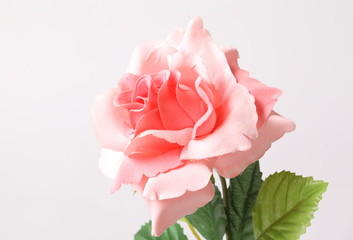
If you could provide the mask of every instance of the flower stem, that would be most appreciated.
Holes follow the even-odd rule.
[[[201,238],[194,227],[190,222],[189,220],[184,217],[182,220],[187,223],[188,226],[193,234],[197,240],[202,240]]]
[[[226,239],[228,240],[232,240],[230,229],[230,223],[229,208],[228,193],[227,184],[225,178],[220,175],[219,176],[221,182],[222,188],[223,198],[227,220],[226,235]]]

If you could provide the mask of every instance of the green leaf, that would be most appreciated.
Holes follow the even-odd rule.
[[[212,201],[200,208],[193,214],[185,216],[188,221],[193,225],[206,240],[222,240],[226,230],[227,219],[221,194],[217,187],[215,185],[215,195]]]
[[[164,231],[164,232],[161,236],[157,237],[155,237],[151,235],[151,220],[141,227],[141,229],[134,235],[134,240],[189,240],[183,232],[183,230],[179,224],[175,224]]]
[[[262,174],[260,171],[259,162],[257,161],[249,166],[243,173],[234,178],[230,179],[230,184],[228,189],[228,193],[230,226],[230,232],[233,239],[250,240],[254,240],[253,228],[252,221],[252,208],[255,202],[257,195],[262,183]]]
[[[299,239],[300,235],[306,232],[306,227],[310,226],[310,221],[313,217],[313,213],[318,209],[318,203],[322,198],[322,194],[326,191],[328,184],[322,181],[316,181],[311,177],[307,177],[297,176],[293,173],[283,171],[269,176],[262,185],[253,210],[253,221],[255,240],[295,240]]]

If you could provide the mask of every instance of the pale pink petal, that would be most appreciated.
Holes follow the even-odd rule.
[[[153,129],[164,129],[163,125],[162,123],[161,127],[155,128],[161,121],[159,111],[152,114],[148,114],[152,111],[158,107],[157,98],[157,94],[160,88],[163,84],[169,77],[171,75],[169,70],[165,70],[153,75],[153,79],[151,76],[143,76],[137,81],[135,89],[133,95],[132,100],[134,104],[138,103],[142,105],[138,108],[130,109],[129,116],[131,125],[136,129],[136,135],[141,130],[142,124],[146,125],[153,125]],[[153,122],[149,123],[145,121],[153,121],[158,120],[158,122]],[[156,119],[151,119],[151,116],[155,116]],[[137,123],[141,123],[139,127],[136,126]],[[149,116],[143,116],[147,114]],[[126,108],[128,106],[123,106]]]
[[[251,145],[251,139],[255,139],[257,136],[257,127],[256,129],[257,118],[256,109],[253,96],[251,96],[246,88],[234,81],[233,83],[229,84],[228,88],[224,95],[225,102],[223,104],[217,111],[217,121],[215,130],[206,136],[199,139],[193,139],[185,146],[181,155],[181,159],[204,159],[222,155],[236,151],[244,151],[250,149]]]
[[[139,106],[139,108],[133,109],[129,109],[129,115],[130,123],[133,128],[135,128],[137,123],[142,116],[146,113],[149,112],[148,106],[145,101],[145,99],[143,99],[144,104],[139,104],[133,103],[129,106]]]
[[[176,96],[178,101],[180,105],[190,117],[194,122],[197,122],[203,114],[205,114],[206,110],[206,106],[204,102],[203,101],[202,102],[200,97],[194,89],[189,87],[185,85],[179,84],[177,87]]]
[[[125,126],[124,122],[128,120],[128,111],[123,108],[114,106],[114,101],[115,97],[119,94],[119,90],[115,88],[111,89],[97,97],[92,111],[93,119],[93,128],[96,136],[102,147],[111,149],[117,151],[123,151],[125,147],[129,140],[124,136],[123,131]]]
[[[195,88],[195,83],[198,78],[202,77],[207,78],[207,72],[205,68],[202,63],[202,59],[198,55],[194,54],[189,54],[177,52],[169,58],[169,64],[171,69],[176,70],[180,72],[180,76],[176,90],[176,95],[178,102],[182,108],[189,115],[191,119],[195,122],[206,112],[206,107],[204,103],[200,98]]]
[[[171,69],[180,72],[180,78],[178,84],[180,87],[180,89],[188,88],[196,92],[195,81],[199,78],[205,80],[209,83],[209,79],[207,69],[203,62],[203,60],[200,56],[195,53],[177,52],[170,57],[168,61]],[[208,84],[210,89],[212,89],[213,100],[213,104],[217,109],[221,105],[223,96],[221,91],[216,91],[212,84]],[[187,105],[178,98],[180,103],[183,108],[187,109]],[[234,75],[231,81],[235,81]],[[189,114],[193,111],[190,111]]]
[[[121,108],[125,108],[127,110],[138,110],[142,108],[143,108],[143,104],[141,103],[132,102],[130,103],[119,104],[119,97],[115,97],[114,100],[113,105],[116,107]],[[122,93],[125,94],[125,93],[126,92]]]
[[[136,83],[139,80],[140,76],[138,75],[133,74],[129,73],[125,73],[121,78],[118,83],[118,88],[120,91],[121,92],[134,90]]]
[[[160,114],[158,109],[154,109],[144,114],[138,121],[135,128],[135,134],[136,136],[142,132],[142,131],[149,130],[163,130],[164,128],[163,123],[161,119]]]
[[[201,136],[209,133],[214,129],[216,121],[216,115],[215,110],[213,106],[213,101],[211,101],[210,96],[212,97],[212,91],[208,88],[207,83],[200,78],[195,83],[197,93],[203,101],[207,107],[207,111],[205,113],[195,124],[193,131],[192,139],[196,139],[196,136]]]
[[[166,39],[169,45],[175,48],[177,48],[181,42],[184,35],[184,31],[185,30],[177,28],[179,29],[175,29],[169,33]]]
[[[150,89],[151,81],[151,76],[146,75],[142,77],[136,82],[136,84],[132,99],[133,104],[140,104],[142,105],[138,108],[130,109],[129,114],[130,123],[134,129],[136,125],[139,120],[146,112],[150,111],[150,107],[148,101],[148,94]]]
[[[148,75],[145,75],[139,78],[139,79],[136,83],[136,85],[134,89],[134,92],[132,101],[141,103],[144,102],[140,99],[145,98],[147,98],[151,83],[152,77]]]
[[[235,48],[223,47],[222,46],[222,51],[223,51],[225,55],[229,66],[233,74],[235,74],[235,71],[239,68],[238,64],[238,60],[239,56],[238,52]]]
[[[158,98],[158,105],[160,112],[161,118],[164,125],[165,129],[170,130],[178,130],[190,127],[193,127],[194,123],[187,113],[183,110],[178,101],[176,95],[176,91],[178,80],[180,76],[179,72],[175,71],[171,71],[171,74],[169,78],[162,86],[159,91]]]
[[[273,142],[281,138],[285,133],[293,131],[295,128],[295,124],[291,121],[273,112],[263,124],[259,130],[258,138],[254,140],[251,149],[244,151],[239,151],[232,153],[227,154],[215,159],[213,167],[224,177],[228,178],[232,178],[244,171],[247,166],[261,158],[270,147]]]
[[[180,130],[148,130],[144,131],[134,138],[129,144],[126,148],[124,152],[127,156],[134,154],[140,154],[138,153],[152,155],[158,154],[169,151],[173,149],[179,148],[187,144],[191,138],[192,128],[188,128]]]
[[[212,174],[212,169],[208,166],[208,162],[204,161],[193,161],[191,162],[185,162],[186,164],[176,169],[172,169],[172,170],[165,173],[162,173],[153,178],[149,178],[144,189],[143,196],[149,199],[154,200],[158,199],[160,200],[174,198],[178,197],[182,195],[187,191],[196,191],[201,189],[205,187],[209,181]]]
[[[174,149],[181,148],[179,147],[181,146],[176,143],[171,143],[162,138],[155,137],[154,135],[150,134],[144,134],[149,131],[144,131],[132,140],[130,144],[127,147],[124,152],[125,155],[130,156],[146,155],[148,156],[157,155],[167,151],[170,151]]]
[[[133,97],[134,90],[128,90],[126,91],[120,92],[118,96],[114,99],[114,103],[112,103],[116,106],[124,105],[128,105],[132,103],[131,102]]]
[[[224,92],[231,81],[235,81],[234,77],[227,62],[226,58],[224,54],[220,48],[214,43],[208,31],[203,28],[203,23],[201,17],[194,17],[190,22],[188,26],[185,31],[183,39],[178,49],[179,51],[189,53],[193,53],[198,55],[201,57],[203,64],[207,70],[208,81],[214,85],[216,91]]]
[[[193,89],[194,89],[194,82],[195,82],[197,78],[202,77],[200,78],[206,79],[207,77],[207,70],[203,63],[202,58],[198,55],[196,53],[180,52],[176,52],[176,53],[169,57],[168,59],[168,63],[171,70],[175,70],[179,72],[180,72],[179,83],[179,84],[188,86],[189,87]]]
[[[214,193],[214,189],[213,185],[210,181],[206,187],[194,192],[187,192],[183,195],[179,197],[170,199],[162,200],[150,200],[145,198],[150,210],[152,219],[152,236],[160,236],[164,230],[176,223],[178,220],[186,215],[192,214],[199,208],[203,206],[213,199]]]
[[[273,108],[278,99],[281,94],[281,90],[279,89],[267,86],[255,79],[249,77],[249,73],[247,71],[240,69],[236,69],[235,75],[237,82],[245,86],[249,91],[255,98],[255,104],[257,109],[258,117],[258,126],[259,128],[262,124],[268,117],[270,115]]]
[[[151,83],[151,86],[149,90],[148,99],[148,104],[150,105],[150,109],[153,109],[158,107],[158,101],[157,96],[160,89],[164,83],[165,82],[168,80],[171,74],[172,73],[168,70],[163,71],[156,73],[158,74],[153,75]]]
[[[122,162],[112,191],[116,191],[120,188],[122,184],[130,184],[139,183],[143,176],[149,177],[153,177],[162,172],[165,172],[171,169],[175,168],[184,164],[180,159],[180,155],[181,149],[177,149],[159,155],[150,157],[146,156],[132,157],[125,157]]]
[[[128,66],[127,72],[132,73],[138,75],[151,74],[156,73],[160,71],[169,69],[167,60],[168,56],[176,52],[176,49],[172,47],[165,41],[160,41],[156,42],[148,42],[141,45],[134,50],[131,58],[129,68]]]
[[[186,128],[184,129],[175,131],[169,130],[154,131],[154,130],[145,131],[144,134],[144,135],[148,135],[150,134],[156,137],[164,139],[167,141],[171,143],[177,143],[177,144],[182,146],[186,145],[189,141],[191,137],[192,128]]]
[[[152,88],[150,89],[153,89],[155,93],[159,93],[158,92],[160,88],[163,84],[164,82],[168,80],[171,74],[171,71],[169,70],[164,70],[157,73],[158,74],[153,75],[152,82]]]
[[[99,164],[98,162],[99,167],[102,172],[107,178],[114,179],[116,178],[118,172],[124,156],[125,155],[121,152],[117,152],[110,149],[107,149],[103,148],[99,159]]]

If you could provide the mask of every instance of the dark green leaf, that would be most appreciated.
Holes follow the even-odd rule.
[[[224,208],[223,200],[222,200],[220,192],[215,185],[215,195],[212,201],[200,208],[193,214],[185,216],[187,219],[199,232],[206,240],[221,240],[226,231],[227,219]]]
[[[230,231],[233,239],[250,240],[254,240],[253,228],[252,223],[252,208],[255,202],[257,195],[262,183],[262,174],[259,167],[259,162],[257,161],[251,165],[241,174],[234,178],[230,179],[230,184],[228,189],[229,201],[228,206],[229,204]]]
[[[297,176],[293,173],[283,171],[269,176],[262,185],[253,210],[253,221],[255,240],[295,240],[299,239],[300,235],[306,232],[306,228],[310,225],[310,221],[313,217],[313,213],[318,209],[318,203],[322,198],[322,194],[326,191],[328,184],[322,181],[316,181],[311,177],[307,177]]]
[[[151,233],[151,221],[149,221],[149,222],[142,226],[140,230],[135,234],[134,239],[137,240],[186,240],[188,239],[183,232],[183,230],[179,224],[177,224],[177,223],[170,227],[166,230],[164,232],[161,236],[157,237],[152,236]]]

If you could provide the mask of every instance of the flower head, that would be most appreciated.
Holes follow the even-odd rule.
[[[185,31],[177,30],[171,32],[166,41],[150,42],[141,45],[134,50],[127,73],[120,80],[117,87],[109,90],[98,97],[93,112],[95,133],[103,148],[100,164],[102,171],[109,177],[115,179],[113,191],[118,190],[122,184],[132,184],[134,188],[142,194],[151,212],[153,234],[157,236],[183,216],[192,213],[212,199],[214,194],[214,189],[210,179],[214,169],[223,176],[228,178],[237,176],[249,165],[260,158],[271,145],[275,141],[296,128],[291,121],[275,113],[272,109],[281,92],[279,89],[269,87],[250,77],[247,72],[239,68],[237,61],[238,55],[236,49],[222,49],[215,44],[199,17],[191,20]]]

